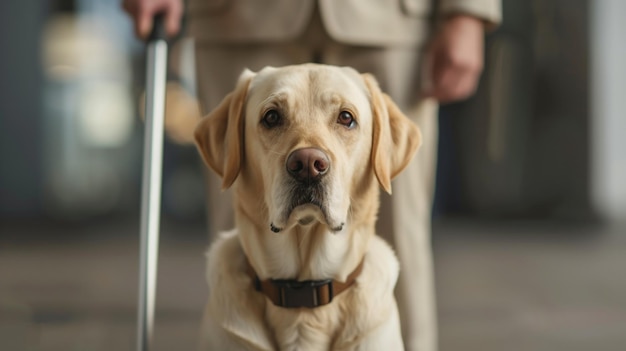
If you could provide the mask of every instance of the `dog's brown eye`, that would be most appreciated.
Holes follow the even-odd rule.
[[[356,124],[356,120],[355,122],[354,118],[351,113],[346,111],[342,111],[339,115],[337,121],[338,123],[343,125],[350,129],[354,127]]]
[[[281,117],[277,110],[270,110],[265,113],[261,122],[267,128],[272,128],[278,126],[281,122]]]

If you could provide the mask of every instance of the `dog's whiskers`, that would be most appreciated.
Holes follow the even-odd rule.
[[[287,156],[285,152],[281,152],[272,150],[268,150],[268,153],[271,154],[278,156],[280,158]]]

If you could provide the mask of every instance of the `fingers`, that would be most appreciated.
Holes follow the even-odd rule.
[[[439,102],[444,103],[466,99],[475,92],[479,79],[480,74],[483,66],[462,60],[455,59],[445,52],[434,52],[431,61],[431,79],[429,89],[423,92],[425,96],[436,98]]]
[[[138,36],[143,39],[147,38],[153,26],[153,15],[151,11],[146,11],[145,9],[136,15],[137,17],[135,23],[136,27],[135,29]]]
[[[475,92],[483,66],[483,34],[482,23],[475,19],[457,16],[445,22],[442,28],[435,37],[428,51],[428,58],[425,69],[427,72],[426,76],[430,78],[428,89],[424,91],[424,96],[433,97],[443,103],[466,99]]]
[[[478,73],[473,69],[465,67],[451,66],[447,66],[442,70],[441,79],[435,84],[435,94],[437,99],[441,102],[445,103],[465,99],[472,95],[476,89],[478,81]]]
[[[181,1],[170,1],[168,4],[169,6],[166,12],[166,18],[165,20],[166,30],[169,36],[175,36],[180,30],[180,26],[181,20],[183,13],[183,7]]]
[[[180,30],[180,23],[183,12],[183,5],[182,0],[125,0],[122,5],[124,10],[131,15],[134,21],[136,35],[140,38],[144,39],[148,37],[154,24],[153,19],[155,15],[162,13],[165,15],[165,24],[166,30],[169,36],[175,36]]]
[[[464,100],[470,97],[475,92],[477,84],[476,83],[477,79],[465,76],[451,75],[450,79],[446,82],[436,87],[437,88],[430,93],[430,96],[435,98],[441,103],[447,103]]]

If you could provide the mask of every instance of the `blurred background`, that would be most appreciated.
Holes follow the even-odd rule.
[[[626,136],[626,20],[626,0],[503,0],[504,24],[488,37],[486,70],[475,98],[440,109],[441,135],[433,233],[441,350],[626,350]],[[0,350],[131,350],[135,349],[139,236],[139,208],[143,134],[139,103],[143,88],[144,45],[134,38],[131,23],[116,0],[23,0],[0,2]],[[165,144],[162,223],[157,300],[155,350],[193,350],[206,297],[203,254],[209,241],[206,234],[203,166],[194,148],[169,141]],[[189,92],[193,94],[193,56],[187,53],[194,43],[178,41],[178,58],[172,61]]]

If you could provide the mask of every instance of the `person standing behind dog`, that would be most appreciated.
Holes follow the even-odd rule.
[[[501,19],[501,0],[256,0],[188,0],[188,7],[190,35],[194,38],[199,99],[204,115],[212,110],[233,87],[244,67],[257,71],[265,66],[281,66],[309,62],[346,66],[374,74],[383,89],[422,130],[423,144],[416,158],[393,183],[393,196],[381,194],[381,207],[377,230],[395,249],[401,264],[401,271],[396,290],[405,347],[411,351],[433,351],[437,349],[433,269],[430,243],[431,213],[436,163],[438,104],[466,99],[475,91],[483,66],[484,32],[497,26]],[[167,32],[172,36],[178,33],[184,6],[182,0],[123,0],[123,7],[133,18],[137,35],[144,39],[151,30],[153,15],[164,12]],[[220,180],[210,172],[208,190],[209,220],[212,235],[233,226],[230,193],[219,193]]]

